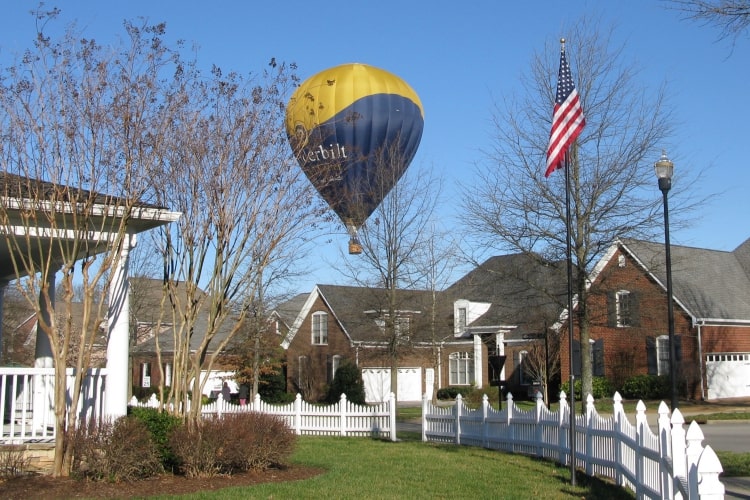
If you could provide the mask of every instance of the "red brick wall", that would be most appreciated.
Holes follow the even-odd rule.
[[[667,293],[644,271],[640,265],[625,253],[625,266],[619,266],[619,249],[591,287],[587,304],[590,320],[589,336],[591,340],[604,339],[604,362],[605,376],[616,383],[632,375],[648,373],[646,338],[668,334]],[[681,337],[682,359],[678,375],[693,398],[699,393],[697,334],[692,327],[690,318],[675,302],[674,307],[675,335]],[[635,326],[619,327],[609,325],[608,293],[625,290],[637,294],[638,310],[638,322]],[[562,381],[569,381],[569,339],[564,332],[561,354]],[[581,339],[577,325],[574,339]]]

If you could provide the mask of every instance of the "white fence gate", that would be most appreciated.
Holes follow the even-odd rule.
[[[704,437],[699,425],[694,420],[685,433],[682,413],[677,408],[670,417],[667,405],[662,401],[658,411],[658,435],[654,435],[647,423],[645,404],[638,402],[635,425],[628,421],[623,409],[621,395],[615,393],[613,416],[604,418],[595,411],[593,398],[589,395],[586,414],[575,415],[576,467],[589,475],[607,477],[635,492],[637,498],[666,499],[678,498],[693,499],[723,499],[724,487],[719,478],[722,467],[711,446],[702,447]],[[434,406],[429,399],[423,399],[422,440],[483,447],[547,458],[570,466],[570,409],[562,392],[559,411],[551,412],[543,404],[541,395],[537,397],[535,410],[523,411],[515,405],[509,393],[505,410],[498,411],[490,407],[486,394],[479,409],[468,409],[459,394],[453,407]]]

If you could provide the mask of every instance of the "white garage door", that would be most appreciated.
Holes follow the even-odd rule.
[[[707,394],[707,399],[718,399],[729,398],[750,397],[750,353],[718,353],[706,355],[706,372],[708,389]]]
[[[365,387],[365,398],[367,403],[376,403],[386,401],[391,391],[390,376],[390,368],[374,367],[372,368],[362,368],[362,375]],[[398,368],[398,390],[396,396],[399,402],[412,402],[421,401],[422,379],[422,372],[421,368]]]

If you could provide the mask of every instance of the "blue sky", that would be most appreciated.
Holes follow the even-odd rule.
[[[150,0],[146,1],[62,0],[46,4],[61,7],[64,22],[75,20],[87,36],[102,42],[123,36],[122,20],[144,17],[154,22],[166,21],[168,38],[198,44],[198,59],[207,69],[212,64],[245,73],[262,70],[271,58],[296,64],[303,79],[325,68],[348,62],[362,62],[383,68],[405,79],[419,94],[426,112],[423,140],[410,169],[432,169],[445,177],[445,201],[440,210],[446,225],[456,224],[460,194],[455,185],[471,176],[475,163],[484,161],[492,143],[491,109],[505,97],[523,92],[518,76],[527,70],[532,54],[541,50],[547,42],[565,36],[564,28],[586,13],[599,15],[605,28],[615,23],[614,44],[625,43],[625,60],[641,68],[641,83],[656,86],[666,80],[677,120],[677,131],[667,153],[677,166],[673,190],[679,189],[679,171],[703,171],[703,193],[723,193],[701,211],[702,218],[690,228],[672,233],[672,243],[731,251],[750,236],[750,165],[748,159],[750,104],[747,87],[750,80],[750,33],[732,42],[718,40],[718,30],[681,19],[680,14],[657,0],[591,1],[586,0],[518,2],[493,0],[420,2],[413,0],[241,1]],[[37,2],[5,2],[0,22],[0,61],[31,44],[35,25],[28,12]],[[331,267],[349,239],[343,233],[321,243],[309,254],[310,272],[294,288],[308,292],[315,283],[346,283],[346,279]],[[661,197],[654,177],[654,197]]]

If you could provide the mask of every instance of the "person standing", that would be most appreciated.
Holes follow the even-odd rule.
[[[248,385],[244,383],[240,385],[239,390],[239,397],[241,407],[246,405],[249,394],[249,389]]]
[[[225,402],[229,403],[231,400],[231,390],[227,382],[225,380],[222,387],[222,398],[223,398]]]

